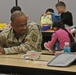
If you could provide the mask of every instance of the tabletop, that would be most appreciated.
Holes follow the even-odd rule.
[[[76,72],[76,65],[73,65],[69,67],[63,67],[65,68],[59,67],[49,67],[47,66],[48,62],[54,58],[56,56],[52,55],[41,55],[39,60],[36,61],[26,60],[23,59],[24,54],[20,54],[16,55],[0,55],[0,65],[4,65],[8,66],[6,65],[10,66],[23,67],[27,68],[25,67],[32,68],[40,69],[49,70],[56,70],[61,71],[72,72]]]

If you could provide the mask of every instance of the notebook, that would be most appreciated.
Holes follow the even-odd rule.
[[[61,67],[66,67],[71,65],[76,59],[76,54],[72,53],[65,53],[61,54],[52,59],[48,64],[48,66],[52,66]]]

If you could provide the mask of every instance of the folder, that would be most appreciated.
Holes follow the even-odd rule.
[[[59,55],[54,58],[47,64],[48,66],[61,67],[67,67],[71,65],[76,59],[76,53],[63,53]]]

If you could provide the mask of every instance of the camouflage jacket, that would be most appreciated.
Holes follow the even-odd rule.
[[[42,35],[39,27],[36,23],[29,21],[31,22],[28,22],[27,26],[27,30],[23,36],[19,37],[19,39],[16,39],[15,35],[13,31],[13,30],[12,26],[10,29],[6,29],[0,33],[0,46],[4,48],[5,54],[9,54],[22,53],[26,53],[28,51],[32,50],[41,51],[42,36]]]

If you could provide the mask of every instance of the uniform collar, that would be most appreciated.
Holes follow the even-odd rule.
[[[20,39],[17,39],[15,35],[17,34],[15,32],[12,27],[9,34],[10,39],[8,40],[15,42],[19,42],[17,41],[21,42],[22,42],[22,41],[25,37],[26,36],[28,31],[26,31],[26,33],[22,36],[18,38]]]

